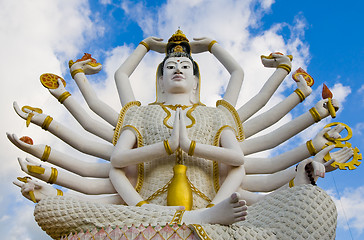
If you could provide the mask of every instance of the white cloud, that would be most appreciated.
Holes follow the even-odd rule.
[[[333,199],[337,207],[338,215],[338,227],[345,228],[343,229],[348,229],[348,223],[350,228],[356,230],[360,235],[364,229],[364,186],[361,186],[357,188],[346,188],[340,197],[335,194],[333,190],[329,192]]]

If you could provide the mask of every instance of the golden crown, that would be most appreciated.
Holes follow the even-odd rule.
[[[179,29],[171,36],[171,37],[168,41],[168,43],[172,42],[176,43],[185,42],[189,42],[189,41],[183,32]]]

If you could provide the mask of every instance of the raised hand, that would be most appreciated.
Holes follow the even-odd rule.
[[[341,138],[340,132],[346,128],[342,125],[339,124],[332,128],[325,128],[320,131],[314,138],[312,141],[313,144],[316,150],[322,149],[325,145],[325,144],[329,142],[329,141],[325,136],[326,133],[330,138],[331,139],[336,139]]]
[[[13,107],[18,115],[24,119],[27,120],[27,126],[29,122],[30,122],[34,123],[40,126],[42,125],[47,116],[48,115],[43,114],[25,107],[22,108],[24,109],[20,109],[17,103],[18,102],[13,102]]]
[[[40,164],[40,163],[33,160],[29,158],[26,158],[24,161],[22,158],[18,158],[18,161],[21,167],[22,171],[32,176],[42,180],[45,181],[49,181],[51,174],[52,176],[52,172],[51,168],[45,165]]]
[[[302,91],[305,96],[306,97],[310,95],[312,91],[311,87],[307,85],[307,83],[305,79],[304,79],[302,75],[300,75],[298,76],[299,82],[297,82],[297,87]]]
[[[210,44],[213,40],[213,39],[205,37],[202,37],[198,38],[193,38],[194,41],[190,42],[191,49],[192,53],[200,53],[205,52],[209,50],[208,48]]]
[[[34,202],[38,202],[43,199],[50,196],[56,196],[57,194],[57,190],[55,189],[50,185],[33,179],[29,177],[26,177],[22,178],[18,178],[15,182],[14,180],[13,184],[21,188],[21,192],[23,196],[30,200]]]
[[[335,162],[340,163],[344,163],[346,162],[353,156],[354,152],[352,148],[345,147],[333,153],[329,153],[331,157],[331,160],[327,162],[322,158],[316,160],[323,164],[325,164],[325,166],[326,172],[330,172],[335,170],[339,168],[331,166],[331,163],[335,161]],[[326,164],[329,162],[331,162],[330,164]]]
[[[83,72],[87,75],[92,75],[98,73],[102,68],[102,64],[99,63],[95,64],[91,63],[92,59],[88,59],[83,61],[73,62],[71,59],[70,63],[71,67],[70,66],[70,71],[71,73],[76,70],[83,70]]]
[[[328,104],[329,99],[322,99],[324,100],[320,100],[315,106],[315,107],[319,114],[321,118],[322,119],[330,115],[330,113],[328,109],[327,102]],[[338,111],[339,107],[339,102],[335,99],[331,99],[333,106],[334,107],[336,112]]]
[[[283,64],[287,64],[285,65],[291,66],[291,60],[288,56],[275,53],[272,53],[271,55],[267,57],[268,56],[261,56],[261,60],[263,65],[268,68],[276,68],[280,65]]]
[[[32,145],[22,141],[14,134],[6,133],[9,140],[16,146],[23,151],[33,155],[34,156],[40,158],[43,154],[45,147],[46,146],[42,144]]]
[[[66,90],[60,78],[56,81],[58,81],[58,87],[55,89],[48,88],[50,89],[48,89],[51,94],[56,98],[58,99],[65,91],[66,93]]]
[[[154,37],[149,37],[143,40],[143,42],[144,42],[149,46],[150,50],[160,53],[165,53],[166,49],[166,43],[162,42],[163,40],[162,38]]]

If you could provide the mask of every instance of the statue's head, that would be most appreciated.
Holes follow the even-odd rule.
[[[169,40],[166,49],[166,56],[163,61],[159,65],[157,71],[157,102],[165,102],[165,92],[174,93],[178,94],[181,91],[187,91],[191,92],[191,103],[200,103],[200,78],[199,69],[197,63],[192,59],[190,46],[188,40],[181,30],[178,30]]]

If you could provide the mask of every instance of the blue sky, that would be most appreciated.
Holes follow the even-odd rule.
[[[15,99],[21,105],[38,106],[58,120],[67,122],[74,129],[82,130],[66,111],[39,83],[39,76],[45,72],[53,72],[66,78],[68,90],[85,105],[68,71],[68,60],[80,58],[84,52],[89,52],[104,66],[103,71],[90,79],[98,91],[98,96],[118,111],[121,107],[117,100],[113,77],[114,71],[142,39],[149,36],[157,36],[166,39],[180,26],[189,38],[207,36],[215,39],[232,54],[242,66],[245,72],[245,80],[239,102],[240,106],[255,94],[272,73],[271,69],[264,69],[260,62],[260,56],[276,50],[294,55],[293,70],[301,66],[316,79],[311,96],[278,123],[276,128],[307,111],[321,98],[322,82],[327,85],[342,104],[335,121],[344,122],[353,129],[354,135],[350,142],[363,151],[364,118],[364,59],[362,7],[362,1],[287,1],[259,0],[241,1],[225,0],[211,1],[207,0],[167,1],[117,1],[105,0],[95,1],[47,0],[19,1],[4,0],[0,2],[0,46],[2,54],[0,65],[2,76],[1,104],[3,113],[0,144],[2,160],[0,171],[0,232],[8,239],[49,239],[35,223],[33,215],[34,204],[22,197],[18,188],[10,183],[18,176],[24,176],[15,158],[27,156],[6,139],[5,132],[15,133],[19,136],[29,135],[38,143],[51,144],[61,150],[69,151],[86,159],[95,160],[76,152],[36,126],[25,127],[25,123],[13,112],[12,103]],[[364,166],[359,166],[355,171],[336,171],[329,174],[317,184],[332,195],[339,211],[337,239],[364,239]],[[201,67],[202,81],[202,101],[211,106],[220,98],[228,78],[227,73],[208,52],[195,57]],[[155,69],[162,56],[149,52],[132,77],[136,97],[144,103],[153,102]],[[260,154],[267,156],[291,149],[310,139],[324,126],[332,120],[328,119],[312,127],[277,149]],[[289,75],[265,109],[269,109],[290,94],[296,87]]]

